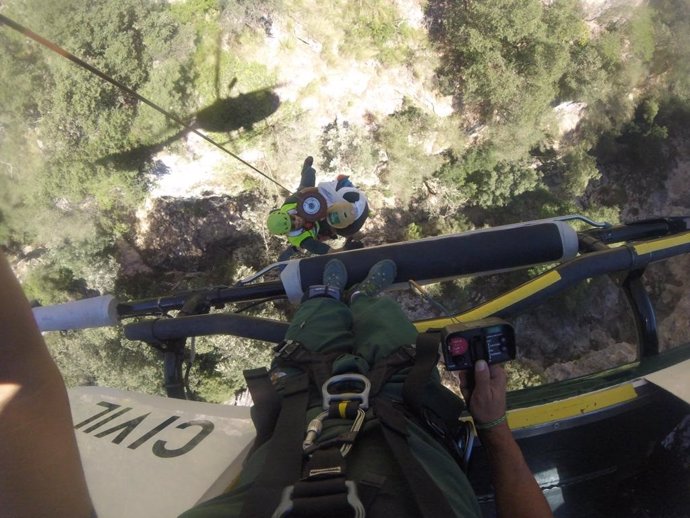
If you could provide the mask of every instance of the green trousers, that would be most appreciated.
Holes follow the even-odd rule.
[[[299,341],[310,350],[326,353],[335,350],[349,349],[353,354],[359,356],[370,366],[402,345],[415,343],[417,331],[401,309],[393,300],[387,297],[377,297],[359,296],[350,306],[329,297],[312,299],[303,303],[295,315],[286,335],[286,339]]]
[[[415,343],[417,331],[401,309],[392,299],[385,297],[375,298],[360,296],[350,306],[331,298],[316,298],[304,302],[295,315],[285,338],[298,341],[311,350],[321,352],[348,350],[351,354],[345,354],[334,363],[334,373],[345,371],[364,373],[381,358],[388,355],[402,345]],[[371,516],[383,516],[392,500],[403,500],[410,517],[416,516],[416,507],[409,488],[399,472],[397,465],[384,440],[378,425],[372,424],[361,432],[348,459],[348,476],[356,481],[373,471],[387,478],[387,483],[377,496],[371,509]],[[458,518],[478,518],[481,513],[469,481],[448,452],[424,430],[410,422],[408,442],[411,451],[447,497]],[[184,513],[181,518],[233,518],[239,516],[246,493],[267,460],[268,441],[251,456],[233,490]],[[405,373],[402,378],[393,378],[386,392],[399,393]],[[304,425],[317,412],[319,408],[313,408]],[[323,437],[329,435],[325,429]]]

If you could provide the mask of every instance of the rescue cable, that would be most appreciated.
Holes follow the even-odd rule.
[[[285,193],[290,194],[290,190],[251,164],[230,151],[223,146],[185,122],[148,99],[144,97],[128,86],[112,78],[103,72],[64,49],[5,16],[0,13],[0,23],[4,24],[16,31],[83,68],[120,89],[128,93],[181,126],[197,135],[219,149],[223,151],[275,184],[285,191]]]

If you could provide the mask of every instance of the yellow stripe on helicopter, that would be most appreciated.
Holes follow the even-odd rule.
[[[512,430],[537,426],[598,411],[633,400],[638,396],[631,382],[630,383],[591,393],[583,394],[562,400],[535,406],[511,410],[507,414],[509,426]]]
[[[638,255],[642,255],[673,247],[673,246],[677,246],[690,243],[690,233],[684,233],[676,236],[662,238],[651,241],[638,244],[633,247],[635,251]]]
[[[523,300],[556,283],[561,280],[560,274],[556,271],[550,271],[530,281],[503,295],[465,313],[459,314],[455,318],[461,321],[468,321],[482,319],[495,314],[501,310]],[[439,328],[454,322],[449,318],[440,318],[438,319],[428,320],[414,323],[417,329],[420,333],[431,328]]]

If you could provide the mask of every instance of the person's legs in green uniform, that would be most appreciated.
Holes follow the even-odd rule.
[[[285,339],[298,341],[311,350],[325,353],[336,350],[352,350],[354,343],[352,329],[352,316],[349,306],[331,297],[320,297],[304,301],[296,313],[286,334]],[[247,494],[266,461],[266,457],[270,443],[269,441],[258,448],[247,460],[233,490],[186,512],[179,518],[235,518],[239,516]],[[298,369],[283,367],[281,369],[287,375],[297,374]]]
[[[352,330],[352,313],[347,305],[339,300],[347,281],[347,272],[343,263],[338,260],[332,260],[324,267],[323,280],[323,287],[315,286],[320,296],[306,300],[301,305],[294,317],[284,339],[298,341],[308,349],[316,352],[327,353],[333,351],[351,351],[354,345]],[[308,294],[313,297],[315,293],[309,290]]]
[[[371,365],[375,364],[378,360],[388,355],[403,345],[415,343],[417,331],[397,303],[386,297],[377,296],[394,282],[397,274],[397,265],[392,261],[387,259],[378,262],[371,268],[366,278],[358,285],[353,287],[349,299],[351,309],[353,317],[353,327],[355,346],[355,352],[362,357]]]
[[[396,302],[387,296],[375,297],[361,295],[354,300],[351,305],[355,348],[357,354],[361,356],[371,365],[381,358],[388,355],[402,345],[414,344],[418,333],[416,329]]]
[[[415,344],[418,332],[397,303],[389,297],[360,295],[354,298],[350,305],[353,317],[353,327],[355,347],[354,353],[366,359],[371,365],[406,344]],[[412,454],[447,497],[457,516],[476,517],[481,515],[474,493],[467,478],[453,458],[448,453],[425,429],[411,423],[408,426],[408,443]],[[381,392],[396,399],[401,398],[403,382],[409,369],[405,369],[392,377]],[[435,390],[441,390],[439,373],[435,368],[431,373],[426,389],[432,398]],[[416,488],[407,487],[412,491]]]
[[[389,354],[402,345],[415,343],[417,332],[400,307],[389,297],[378,297],[360,293],[349,307],[345,303],[329,297],[316,298],[305,301],[297,312],[286,334],[286,339],[299,341],[310,350],[326,352],[348,348],[372,365],[379,359]],[[449,499],[458,516],[480,516],[469,482],[452,459],[436,441],[423,430],[414,425],[410,429],[410,450],[425,470],[429,472]],[[258,472],[266,460],[266,444],[248,460],[238,484],[234,491],[185,513],[184,518],[228,518],[238,516],[246,494]],[[384,471],[396,465],[381,437],[376,436],[374,452],[379,453],[375,463],[385,474],[394,488],[388,496],[384,490],[379,494],[381,509],[386,507],[386,496],[405,499],[408,508],[415,509],[409,492],[415,489],[407,487],[400,473]],[[359,459],[370,460],[372,449],[367,450],[365,442],[356,445],[348,462],[356,473]],[[401,371],[385,387],[399,397],[404,375]],[[380,433],[376,427],[362,434],[362,441],[371,440],[370,434]],[[367,462],[365,470],[370,470],[371,462]]]
[[[344,303],[329,297],[321,297],[308,300],[301,304],[291,323],[285,336],[286,340],[300,341],[304,346],[311,350],[326,353],[335,350],[352,349],[354,343],[352,329],[352,314],[349,307]]]

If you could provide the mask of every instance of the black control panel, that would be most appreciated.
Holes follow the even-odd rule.
[[[450,325],[442,328],[440,348],[447,370],[466,370],[473,369],[475,361],[484,360],[489,364],[501,363],[515,358],[516,354],[515,334],[512,326],[507,322],[498,318],[492,317],[486,319]]]

